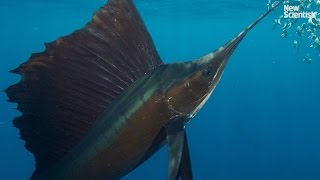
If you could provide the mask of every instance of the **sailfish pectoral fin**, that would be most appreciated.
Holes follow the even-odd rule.
[[[181,174],[181,179],[184,180],[192,180],[193,178],[192,172],[191,161],[190,157],[188,144],[186,131],[184,131],[184,137],[183,148],[181,160],[179,172],[180,176]]]
[[[176,119],[178,120],[174,120],[166,125],[167,140],[168,146],[169,159],[168,168],[168,179],[171,180],[176,180],[180,177],[184,180],[191,180],[192,178],[191,162],[190,159],[187,139],[186,138],[186,133],[184,127],[184,120],[182,119]]]

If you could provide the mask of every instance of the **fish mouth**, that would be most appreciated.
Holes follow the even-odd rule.
[[[231,40],[223,46],[219,48],[214,52],[207,55],[203,58],[202,59],[200,63],[202,64],[204,63],[208,65],[215,73],[211,80],[209,82],[209,86],[210,90],[213,90],[220,79],[228,61],[244,37],[246,33],[242,32],[237,36],[237,37]]]
[[[220,67],[225,67],[226,64],[242,40],[244,38],[245,34],[244,32],[241,32],[237,37],[231,40],[222,47],[218,49],[218,51],[217,58],[214,58],[212,62],[214,64],[220,64],[219,68],[218,66],[218,71],[225,69]],[[217,63],[216,61],[215,59],[217,59]]]
[[[197,64],[201,66],[206,65],[210,67],[215,73],[216,71],[215,77],[219,71],[223,71],[224,68],[226,64],[235,50],[238,46],[242,40],[245,36],[246,35],[246,31],[242,31],[239,35],[232,39],[224,45],[217,49],[215,51],[204,56],[198,60],[197,59]]]

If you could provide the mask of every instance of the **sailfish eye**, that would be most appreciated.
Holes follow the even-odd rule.
[[[208,68],[204,69],[202,71],[203,76],[207,77],[212,75],[212,70]]]

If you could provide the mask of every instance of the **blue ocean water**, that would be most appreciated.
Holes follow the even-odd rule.
[[[320,58],[307,47],[296,50],[292,47],[290,38],[282,39],[279,30],[272,30],[272,20],[283,12],[281,8],[269,16],[247,35],[232,57],[218,86],[212,96],[200,112],[187,126],[194,175],[196,180],[232,180],[236,179],[257,180],[281,180],[285,179],[298,180],[315,180],[320,179],[320,116],[319,106],[320,96]],[[266,9],[266,0],[237,0],[137,0],[135,2],[152,36],[161,57],[166,63],[191,60],[199,57],[222,45],[238,33]],[[93,12],[105,1],[93,0],[57,0],[51,1],[29,0],[0,1],[1,28],[0,33],[0,90],[4,89],[10,85],[19,81],[19,76],[7,72],[29,59],[30,53],[44,51],[43,42],[50,42],[79,28],[89,21]],[[33,172],[35,163],[33,157],[24,147],[24,142],[19,139],[19,131],[12,126],[11,120],[20,114],[14,109],[17,105],[6,102],[6,93],[0,93],[0,179],[28,179]],[[134,171],[123,179],[166,179],[167,169],[167,156],[166,148],[163,149]],[[306,64],[302,60],[306,53],[311,53],[314,60],[312,64]]]

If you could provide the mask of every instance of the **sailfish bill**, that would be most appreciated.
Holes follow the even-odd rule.
[[[199,59],[183,63],[164,64],[160,58],[149,34],[136,8],[131,0],[109,0],[106,5],[100,8],[94,15],[91,21],[82,28],[53,42],[45,44],[46,48],[44,52],[32,54],[29,60],[10,72],[18,74],[22,77],[20,82],[5,89],[10,102],[17,103],[22,115],[13,120],[14,126],[18,128],[22,139],[26,142],[25,147],[34,155],[36,162],[36,168],[31,179],[120,179],[145,161],[167,143],[169,151],[168,180],[174,180],[180,177],[184,180],[192,179],[191,163],[185,126],[196,114],[206,102],[216,86],[230,57],[245,35],[260,21],[283,1],[281,1],[261,16],[237,36],[222,47],[211,53]]]

